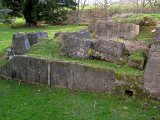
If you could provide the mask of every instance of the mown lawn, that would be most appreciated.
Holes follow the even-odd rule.
[[[35,85],[25,84],[14,81],[0,80],[0,120],[158,120],[160,117],[160,104],[153,102],[145,100],[138,100],[122,96],[113,95],[104,93],[98,94],[87,92],[72,91],[65,89],[49,88],[42,85]]]

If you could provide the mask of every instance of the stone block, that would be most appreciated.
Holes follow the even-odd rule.
[[[46,32],[38,32],[36,33],[28,33],[27,36],[31,46],[32,45],[33,45],[37,43],[40,38],[48,38],[48,33]]]
[[[93,50],[95,50],[95,52],[93,56],[95,57],[99,57],[98,58],[106,60],[106,61],[117,62],[121,61],[121,59],[123,56],[125,48],[125,45],[122,43],[116,41],[110,40],[98,40],[98,41],[93,43]]]
[[[149,55],[149,59],[148,59],[145,71],[144,78],[144,86],[145,90],[151,94],[151,96],[156,97],[160,97],[160,51],[159,47],[160,49],[160,44],[153,44],[151,47]]]
[[[138,60],[130,58],[129,58],[128,62],[128,66],[131,67],[142,70],[144,69],[145,61],[143,60]]]
[[[17,33],[13,35],[12,43],[12,47],[15,54],[20,54],[21,55],[27,52],[27,50],[31,49],[30,48],[30,45],[27,35],[23,33]]]
[[[86,39],[84,35],[81,33],[76,32],[74,33],[67,33],[63,35],[62,40],[61,53],[62,55],[66,55],[72,57],[83,58],[87,58],[89,57],[88,53],[88,49],[89,50],[91,45],[91,41],[90,39]]]
[[[95,32],[96,30],[95,34],[97,38],[104,38],[109,39],[120,38],[129,39],[129,40],[134,38],[135,37],[139,34],[139,25],[136,25],[132,23],[119,23],[113,22],[103,21],[99,21],[96,23],[96,27],[95,30],[96,28]]]
[[[153,39],[154,42],[159,42],[160,44],[160,23],[158,26],[157,24],[155,31]]]

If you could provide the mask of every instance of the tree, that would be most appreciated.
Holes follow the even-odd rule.
[[[67,8],[71,9],[75,9],[77,4],[72,0],[1,0],[2,4],[3,7],[8,8],[14,11],[9,15],[18,17],[23,16],[25,20],[27,25],[29,26],[36,25],[38,20],[44,20],[48,21],[52,23],[60,23],[66,19],[66,14]]]
[[[109,9],[112,5],[117,3],[117,1],[115,0],[95,0],[95,4],[99,6],[99,8],[101,8],[105,14],[105,18],[108,18],[109,16]]]
[[[81,18],[82,18],[84,13],[84,9],[87,4],[86,5],[87,0],[77,0],[77,8],[76,12],[77,18],[77,23],[79,24],[81,20]]]

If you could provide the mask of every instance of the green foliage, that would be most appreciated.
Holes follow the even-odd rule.
[[[16,20],[15,18],[15,22],[14,22],[10,25],[12,29],[16,29],[21,28],[25,26],[25,22],[24,19],[17,18]]]
[[[88,55],[93,56],[93,55],[95,51],[93,49],[89,49],[88,51]]]
[[[155,6],[159,7],[160,9],[160,0],[157,0],[156,4],[155,2]]]
[[[117,95],[113,95],[105,93],[98,94],[87,92],[73,91],[65,89],[51,88],[46,87],[42,85],[34,85],[21,83],[14,81],[6,81],[0,78],[0,93],[1,97],[0,102],[0,119],[3,120],[61,120],[117,120],[150,120],[155,119],[159,117],[159,104],[155,102],[143,99],[139,100],[123,96]]]
[[[77,4],[72,0],[66,0],[66,3],[64,4],[59,4],[59,0],[46,0],[43,2],[39,2],[39,0],[7,0],[2,0],[2,3],[4,7],[14,10],[13,11],[11,14],[13,16],[18,16],[18,17],[23,15],[26,21],[26,23],[29,27],[30,26],[34,25],[33,26],[37,24],[37,21],[41,20],[45,20],[50,22],[51,23],[60,23],[66,20],[67,11],[68,7],[70,9],[75,9]]]
[[[22,4],[24,0],[1,0],[1,1],[3,8],[7,8],[12,10],[14,11],[10,13],[11,16],[15,16],[20,17],[22,16],[21,12],[22,8]]]

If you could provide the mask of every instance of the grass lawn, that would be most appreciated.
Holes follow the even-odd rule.
[[[0,80],[0,120],[159,120],[153,118],[160,118],[159,114],[160,112],[160,104],[151,101],[143,100],[135,100],[135,99],[122,96],[112,95],[104,93],[98,94],[87,92],[72,91],[65,89],[50,88],[40,85],[34,85],[19,83],[15,81],[10,81]]]

